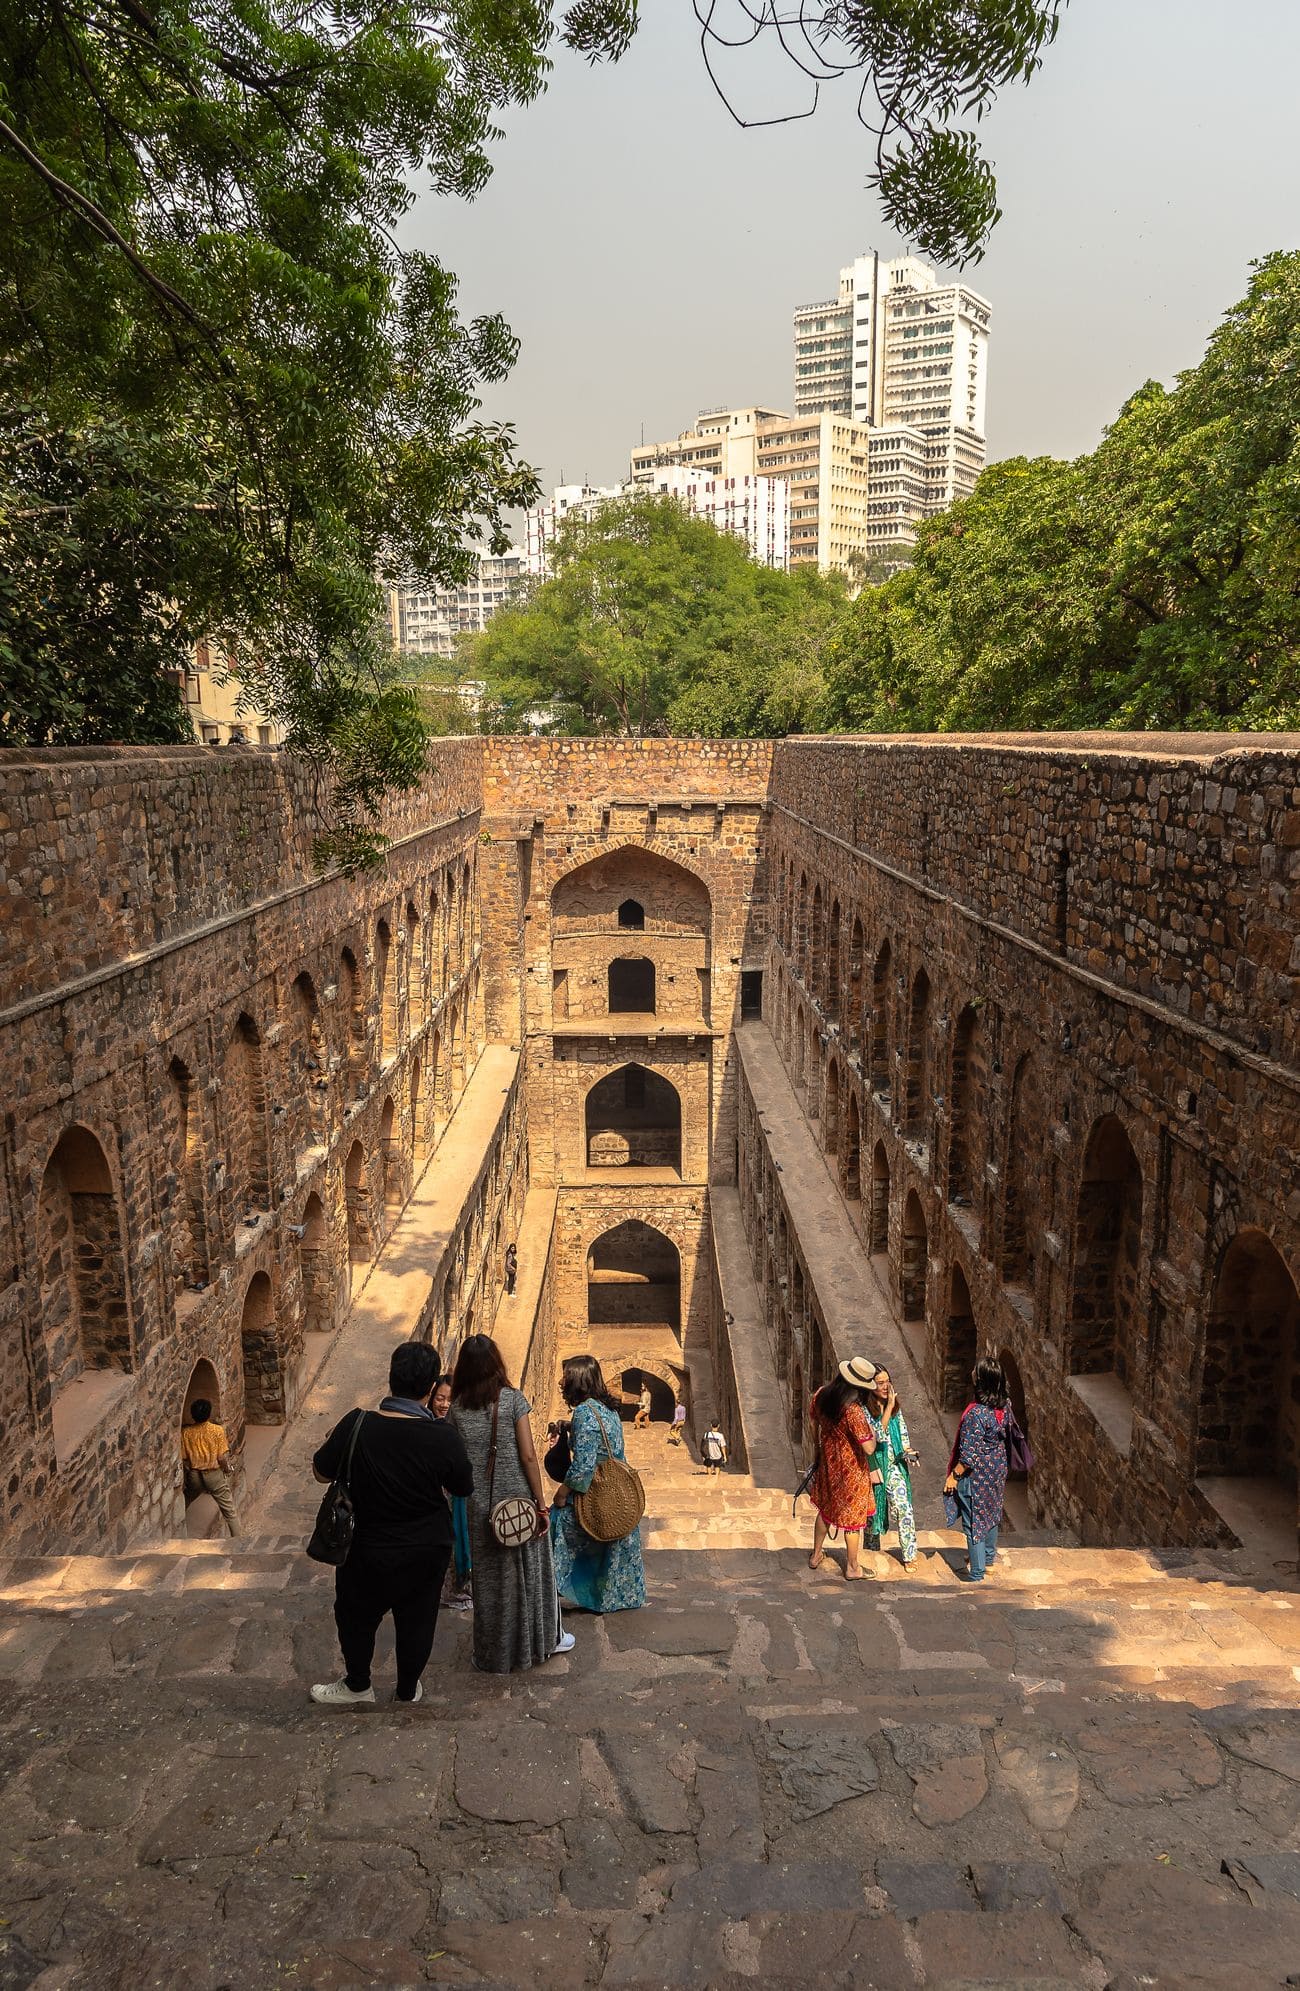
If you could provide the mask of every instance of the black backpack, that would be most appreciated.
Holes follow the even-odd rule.
[[[306,1554],[315,1561],[339,1568],[346,1562],[353,1540],[356,1518],[349,1483],[353,1457],[359,1432],[367,1413],[359,1410],[350,1434],[341,1471],[328,1487],[321,1501],[313,1531],[306,1547]]]

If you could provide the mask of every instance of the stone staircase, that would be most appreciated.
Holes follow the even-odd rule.
[[[872,1558],[876,1581],[846,1586],[835,1558],[809,1572],[807,1503],[791,1524],[788,1495],[732,1475],[711,1482],[655,1428],[629,1437],[649,1490],[646,1609],[601,1620],[573,1615],[576,1651],[529,1674],[490,1679],[470,1669],[471,1620],[444,1613],[419,1708],[393,1706],[390,1643],[381,1635],[374,1710],[317,1710],[305,1688],[337,1673],[329,1572],[306,1561],[299,1533],[168,1544],[124,1556],[11,1559],[0,1565],[0,1863],[8,1879],[0,1920],[0,1985],[24,1991],[129,1991],[184,1982],[188,1991],[287,1985],[334,1991],[374,1985],[845,1985],[928,1991],[1282,1987],[1300,1971],[1300,1589],[1256,1576],[1229,1553],[1078,1550],[1032,1541],[1006,1549],[983,1587],[961,1584],[954,1538],[927,1536],[918,1573]]]

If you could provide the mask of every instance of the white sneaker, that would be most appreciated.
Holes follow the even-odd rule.
[[[576,1646],[576,1638],[572,1633],[566,1632],[561,1635],[552,1656],[559,1654],[566,1654],[574,1650]]]
[[[348,1688],[345,1680],[332,1682],[315,1684],[310,1688],[311,1697],[317,1704],[350,1706],[375,1705],[376,1698],[373,1686],[356,1693]]]
[[[403,1701],[394,1695],[394,1704],[402,1706],[412,1706],[420,1702],[423,1698],[423,1691],[422,1682],[417,1682],[415,1693],[409,1700]]]

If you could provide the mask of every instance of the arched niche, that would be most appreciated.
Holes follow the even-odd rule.
[[[225,1108],[227,1178],[231,1188],[237,1219],[260,1216],[271,1207],[271,1179],[261,1032],[251,1016],[241,1012],[228,1041],[222,1072],[222,1092]]]
[[[1138,1273],[1142,1232],[1143,1186],[1140,1164],[1124,1126],[1115,1115],[1105,1115],[1094,1124],[1086,1143],[1077,1204],[1074,1244],[1074,1275],[1069,1344],[1068,1371],[1082,1376],[1113,1372],[1131,1391],[1140,1356],[1142,1312]]]
[[[680,1171],[682,1119],[680,1094],[666,1077],[634,1062],[615,1069],[589,1090],[583,1107],[587,1161],[589,1167],[670,1167]]]
[[[890,1165],[883,1142],[877,1139],[872,1152],[871,1199],[868,1244],[869,1251],[874,1254],[888,1252],[891,1179]]]
[[[708,939],[712,908],[707,886],[694,872],[660,853],[640,845],[620,846],[578,865],[557,880],[551,893],[552,939],[561,939],[569,935],[635,930],[667,937],[693,935]],[[634,908],[641,910],[641,926],[631,926]]]
[[[277,1425],[284,1421],[286,1413],[285,1387],[270,1278],[260,1271],[253,1275],[246,1292],[241,1317],[240,1337],[244,1390],[245,1424],[255,1426]]]
[[[909,1190],[904,1203],[901,1237],[900,1288],[902,1318],[906,1321],[925,1320],[928,1273],[928,1230],[922,1205],[915,1190]]]
[[[940,1403],[943,1410],[960,1412],[970,1400],[971,1378],[977,1357],[977,1330],[968,1282],[961,1266],[953,1264],[950,1272],[947,1317],[940,1367]]]
[[[677,1247],[665,1234],[639,1219],[627,1219],[601,1234],[590,1246],[587,1259],[588,1324],[592,1326],[664,1326],[678,1331],[681,1317],[681,1261]]]
[[[196,1288],[206,1285],[209,1269],[201,1105],[201,1094],[186,1063],[174,1056],[168,1065],[167,1084],[172,1120],[172,1163],[176,1185],[172,1247],[172,1263],[177,1286]]]
[[[1274,1243],[1262,1230],[1251,1228],[1240,1230],[1225,1247],[1216,1269],[1206,1321],[1196,1441],[1197,1474],[1284,1480],[1294,1492],[1300,1460],[1300,1293],[1294,1276]]]
[[[368,1261],[373,1256],[373,1239],[366,1169],[366,1153],[363,1143],[358,1139],[351,1144],[346,1160],[344,1173],[349,1267]]]
[[[608,1009],[611,1014],[622,1013],[654,1014],[656,1006],[656,974],[654,962],[648,958],[619,956],[610,961],[608,968]]]
[[[63,1131],[44,1170],[37,1210],[37,1243],[40,1274],[41,1326],[52,1398],[56,1399],[85,1374],[106,1370],[130,1371],[133,1351],[123,1233],[116,1194],[105,1153],[94,1133],[76,1123]]]

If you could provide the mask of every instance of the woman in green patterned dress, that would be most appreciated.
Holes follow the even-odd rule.
[[[887,1368],[879,1368],[867,1402],[867,1417],[877,1441],[875,1461],[884,1475],[884,1485],[877,1488],[877,1506],[870,1547],[880,1549],[885,1531],[892,1526],[898,1533],[903,1571],[910,1572],[918,1555],[912,1491],[909,1468],[918,1458],[911,1449],[905,1421]]]

